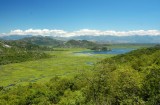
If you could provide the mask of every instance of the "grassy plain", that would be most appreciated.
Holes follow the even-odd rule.
[[[4,86],[5,87],[20,84],[25,84],[31,82],[40,82],[42,83],[49,80],[55,76],[72,76],[78,73],[89,72],[91,72],[90,71],[96,62],[101,60],[104,58],[114,56],[112,55],[101,55],[95,54],[97,55],[83,54],[77,54],[73,52],[77,52],[86,50],[88,49],[76,48],[71,48],[65,49],[59,48],[54,51],[46,52],[53,56],[50,58],[37,60],[35,61],[30,61],[19,63],[10,64],[4,65],[0,65],[0,86]]]

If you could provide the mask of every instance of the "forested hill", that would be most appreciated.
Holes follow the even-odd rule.
[[[47,51],[47,47],[49,50],[49,46],[52,47],[70,48],[90,48],[102,46],[107,46],[107,43],[106,45],[104,44],[99,44],[95,42],[84,40],[74,40],[64,41],[53,39],[49,37],[28,37],[30,38],[26,38],[18,40],[8,40],[2,41],[5,43],[9,45],[14,46],[21,48],[24,48],[30,50],[44,50],[46,49]]]
[[[42,52],[42,50],[51,50],[50,48],[46,48],[38,46],[39,45],[34,45],[32,44],[19,41],[0,41],[0,65],[11,63],[15,63],[22,62],[30,60],[33,60],[43,58],[49,57],[49,55]]]
[[[54,39],[50,37],[30,37],[28,38],[21,39],[18,41],[21,41],[34,44],[36,45],[49,46],[55,47],[70,48],[91,48],[97,46],[95,47],[100,46],[105,46],[101,44],[99,44],[95,42],[84,40],[67,40],[65,41]]]
[[[121,54],[114,57],[112,57],[112,61],[113,61],[120,64],[124,64],[128,63],[126,64],[131,63],[129,64],[137,63],[137,66],[141,65],[146,63],[147,66],[147,62],[150,63],[148,62],[152,63],[151,59],[153,58],[149,57],[153,55],[152,54],[159,51],[160,49],[160,45],[156,45],[153,47],[147,48],[137,49],[139,50],[134,50],[126,54]],[[158,56],[157,54],[157,59],[155,55],[155,58],[152,60],[155,62],[158,60],[160,60]],[[104,62],[109,60],[108,59],[104,59],[106,60],[101,61],[101,63],[106,63]]]
[[[20,39],[20,41],[24,41],[25,42],[34,44],[39,45],[43,45],[43,46],[47,45],[48,46],[52,46],[57,47],[62,46],[64,41],[54,39],[49,37],[35,36],[36,37],[31,37]]]
[[[13,48],[17,48],[27,50],[34,50],[41,51],[41,50],[45,51],[48,50],[46,51],[50,50],[49,51],[53,50],[53,48],[46,46],[41,46],[37,44],[32,43],[27,41],[19,40],[6,40],[4,41],[5,40],[1,41],[3,43],[13,47]]]
[[[160,101],[160,46],[157,46],[150,48],[136,50],[126,54],[120,55],[110,58],[108,58],[96,64],[94,69],[93,69],[91,74],[87,73],[80,74],[74,77],[62,77],[64,78],[58,77],[54,77],[48,82],[44,84],[35,83],[31,83],[26,86],[15,86],[10,89],[1,87],[0,90],[0,104],[5,105],[5,104],[12,105],[16,104],[18,105],[39,104],[43,105],[45,104],[50,105],[54,104],[55,105],[110,105],[159,105]]]
[[[96,46],[100,45],[96,43],[91,41],[83,40],[71,40],[67,41],[64,45],[66,47],[75,47],[88,48],[95,46]]]
[[[156,45],[155,47],[148,48],[136,50],[125,54],[118,55],[114,57],[107,59],[104,60],[98,63],[96,69],[95,67],[96,72],[93,81],[90,88],[92,89],[93,97],[90,99],[101,104],[105,101],[111,103],[108,105],[112,104],[116,104],[129,105],[133,104],[138,105],[136,104],[151,105],[159,105],[160,101],[160,49],[160,45]]]

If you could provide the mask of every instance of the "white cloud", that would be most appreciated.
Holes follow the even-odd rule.
[[[120,36],[124,36],[139,35],[150,35],[154,36],[156,35],[160,35],[160,30],[141,30],[125,31],[119,31],[109,30],[103,31],[99,30],[83,29],[76,31],[69,32],[62,30],[52,29],[54,30],[44,29],[29,29],[25,30],[17,29],[16,30],[12,30],[8,33],[3,33],[0,35],[35,35],[50,36],[55,36],[66,37],[73,36],[88,35],[98,36],[101,35],[107,35]]]
[[[64,36],[62,35],[66,34],[66,32],[62,30],[58,30],[54,29],[56,30],[42,29],[34,29],[22,30],[19,29],[15,30],[11,30],[11,32],[5,34],[8,35],[36,35],[49,36]]]

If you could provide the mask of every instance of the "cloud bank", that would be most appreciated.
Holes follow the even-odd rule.
[[[139,35],[143,36],[144,35],[150,35],[155,36],[160,35],[160,30],[141,30],[125,31],[121,31],[109,30],[103,31],[99,30],[83,29],[76,31],[69,32],[62,30],[52,29],[54,30],[44,29],[29,29],[25,30],[17,29],[16,30],[12,30],[8,33],[4,33],[0,35],[36,35],[34,36],[38,35],[47,36],[62,37],[78,36],[89,35],[96,36],[105,35],[120,36],[126,36]]]

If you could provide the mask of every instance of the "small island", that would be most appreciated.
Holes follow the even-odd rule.
[[[105,46],[95,46],[91,48],[91,50],[98,51],[111,51],[111,48],[109,48]]]

